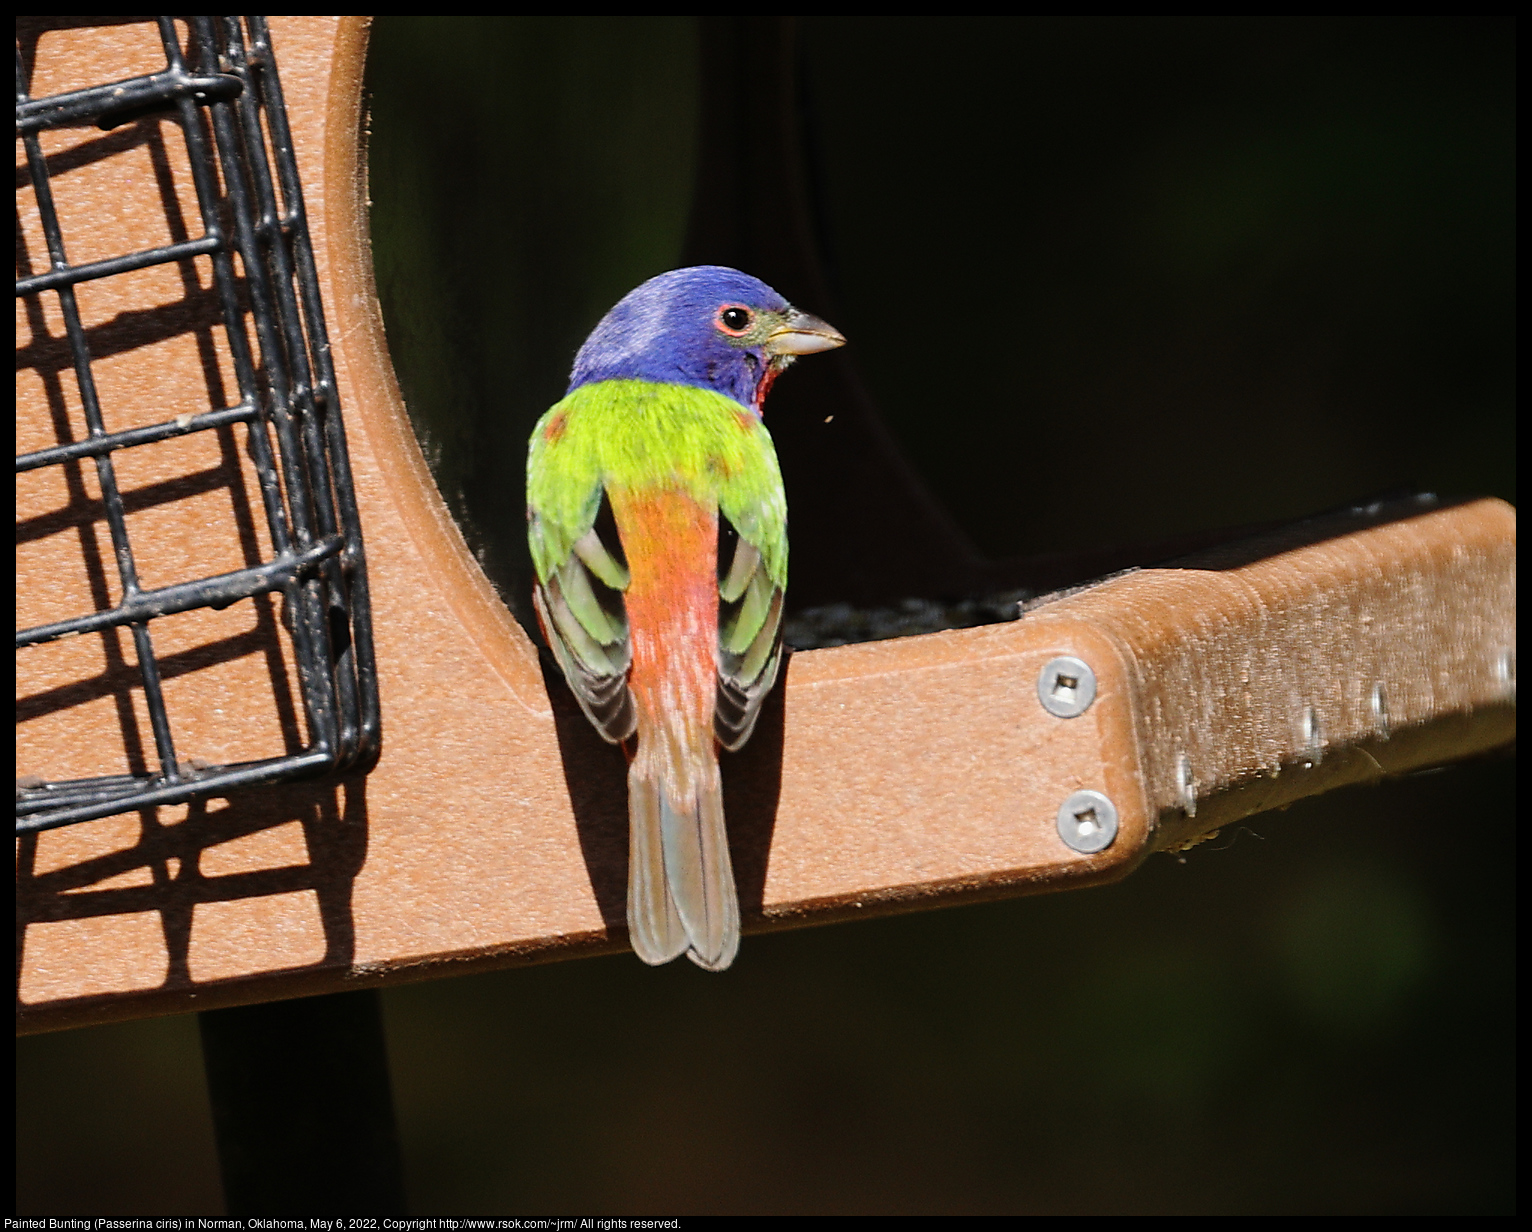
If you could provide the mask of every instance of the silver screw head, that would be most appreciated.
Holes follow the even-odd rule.
[[[1090,790],[1081,790],[1070,795],[1062,804],[1057,815],[1057,830],[1063,842],[1074,851],[1084,854],[1093,854],[1103,850],[1112,844],[1118,832],[1118,815],[1114,804],[1105,794]]]
[[[1083,661],[1072,656],[1061,656],[1048,661],[1039,675],[1037,689],[1040,702],[1049,713],[1059,718],[1072,718],[1083,714],[1095,699],[1097,688],[1096,678],[1091,668]]]

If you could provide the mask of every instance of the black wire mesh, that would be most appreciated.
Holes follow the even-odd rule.
[[[48,271],[17,278],[17,297],[57,294],[89,435],[17,456],[17,472],[93,461],[122,590],[117,606],[17,631],[17,652],[59,639],[127,626],[131,631],[159,769],[152,772],[68,780],[17,779],[17,834],[334,771],[370,769],[380,749],[380,722],[363,547],[334,376],[294,153],[267,25],[263,17],[157,17],[166,68],[148,75],[33,100],[18,44],[16,118],[48,251]],[[204,256],[211,261],[216,299],[230,349],[239,402],[124,431],[107,432],[74,288],[83,282]],[[200,608],[215,608],[280,591],[307,723],[306,745],[286,755],[213,765],[177,761],[151,626],[155,619]],[[141,588],[113,460],[114,452],[244,423],[272,547],[270,558],[235,571],[154,589]],[[91,125],[108,130],[163,111],[175,114],[184,137],[204,233],[182,242],[71,266],[38,133],[46,129]],[[184,51],[176,21],[189,31]],[[256,333],[251,349],[246,317]]]

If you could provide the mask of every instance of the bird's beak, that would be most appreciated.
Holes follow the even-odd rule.
[[[792,309],[787,315],[780,326],[768,336],[763,347],[771,355],[805,355],[832,349],[845,345],[846,339],[836,329],[817,317]]]

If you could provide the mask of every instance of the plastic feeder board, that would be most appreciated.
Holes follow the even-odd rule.
[[[623,949],[627,846],[623,757],[600,741],[481,574],[433,486],[394,382],[373,287],[358,139],[366,18],[270,18],[279,86],[261,22],[35,19],[20,28],[24,67],[18,289],[18,1022],[22,1032],[230,1005]],[[1492,499],[1441,507],[1420,499],[1348,511],[1052,596],[1010,623],[794,654],[749,747],[725,760],[726,806],[747,931],[1105,882],[1238,818],[1338,786],[1481,754],[1514,739],[1514,510]]]

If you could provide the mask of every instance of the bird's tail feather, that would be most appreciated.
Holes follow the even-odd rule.
[[[657,778],[641,774],[636,760],[629,769],[629,830],[630,844],[627,910],[630,941],[639,958],[652,966],[669,962],[686,950],[689,942],[667,882],[662,835],[663,788]]]
[[[694,963],[710,971],[728,968],[737,953],[740,934],[739,910],[728,846],[720,781],[715,763],[696,788],[694,800],[674,801],[662,780],[637,758],[629,768],[630,854],[628,921],[634,951],[651,966],[669,961],[685,951]]]

